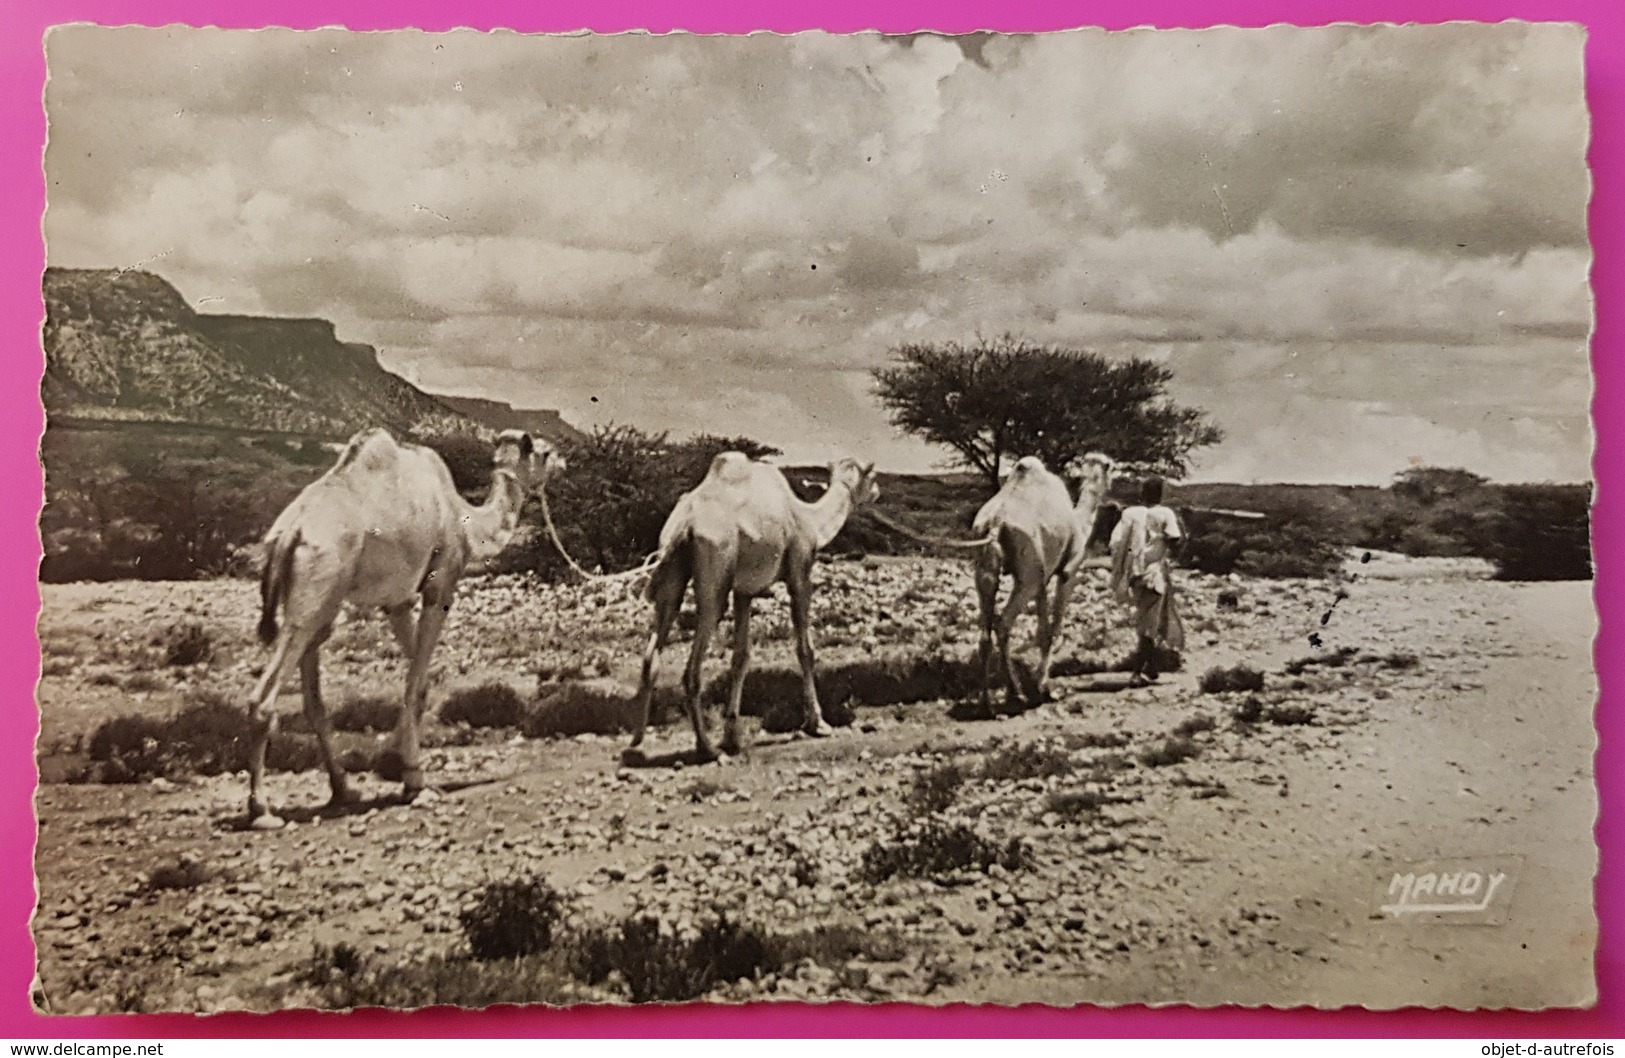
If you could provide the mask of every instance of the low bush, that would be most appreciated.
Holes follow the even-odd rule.
[[[616,973],[624,980],[632,1002],[683,1002],[699,998],[721,984],[752,978],[773,966],[764,934],[755,929],[741,925],[724,916],[705,924],[695,934],[681,936],[662,930],[659,920],[645,916],[629,917],[616,925],[583,931],[572,939],[572,971],[589,984],[600,984]]]
[[[1045,800],[1045,811],[1053,813],[1069,819],[1082,818],[1090,818],[1098,814],[1101,808],[1115,799],[1101,792],[1084,790],[1059,792],[1048,795]]]
[[[498,681],[493,681],[471,688],[465,688],[452,693],[441,706],[439,716],[445,723],[463,723],[473,727],[496,728],[517,728],[524,722],[527,712],[527,705],[523,697],[508,684]]]
[[[123,679],[119,684],[123,690],[135,693],[141,693],[159,690],[166,686],[165,681],[154,673],[146,672],[135,672]]]
[[[519,725],[521,733],[529,738],[572,737],[583,734],[615,735],[632,731],[636,726],[635,692],[612,681],[602,680],[561,682],[530,709]]]
[[[331,723],[336,730],[352,732],[381,733],[393,731],[400,719],[401,703],[397,700],[374,696],[347,699],[342,706],[331,714]]]
[[[141,782],[160,777],[206,776],[246,770],[251,740],[246,711],[235,706],[219,694],[199,691],[175,716],[164,718],[135,714],[122,714],[97,725],[85,744],[91,766],[77,776],[79,781],[118,784]],[[264,764],[269,771],[301,772],[324,766],[318,741],[309,732],[280,730],[271,735]],[[335,748],[348,770],[370,770],[378,749],[370,742]]]
[[[144,888],[148,892],[171,890],[190,890],[207,883],[215,874],[193,858],[182,858],[173,863],[163,865],[153,870],[147,877]]]
[[[213,637],[202,625],[194,622],[188,622],[170,626],[159,636],[157,644],[160,648],[165,665],[172,667],[188,666],[205,663],[213,659],[215,652]]]
[[[1011,870],[1022,869],[1031,865],[1031,852],[1020,838],[1011,838],[1002,844],[984,837],[964,824],[945,822],[935,816],[894,834],[890,838],[876,842],[864,851],[858,873],[860,879],[871,884],[878,884],[893,877],[925,878],[967,869],[985,871],[995,865]]]
[[[940,813],[952,805],[960,789],[969,777],[968,773],[955,763],[948,763],[933,768],[915,777],[905,797],[905,805],[914,813],[927,815]]]
[[[981,778],[992,781],[1013,782],[1066,775],[1075,769],[1076,763],[1066,751],[1028,743],[1002,747],[984,760],[979,772]]]
[[[1300,675],[1313,667],[1336,668],[1343,667],[1356,658],[1359,653],[1357,648],[1345,646],[1335,651],[1313,655],[1293,660],[1284,666],[1284,671],[1289,675]]]
[[[1234,720],[1237,724],[1244,725],[1255,724],[1263,718],[1265,707],[1263,701],[1255,695],[1251,695],[1235,708],[1232,714]]]
[[[311,959],[295,976],[295,982],[315,989],[317,1006],[337,1010],[370,1007],[398,1010],[437,1005],[477,1009],[499,1004],[572,1004],[585,998],[568,974],[547,957],[492,961],[440,956],[417,962],[375,965],[350,945],[341,943],[329,949],[319,945]]]
[[[1313,723],[1315,715],[1313,708],[1296,704],[1276,704],[1266,708],[1263,715],[1265,720],[1276,725],[1287,726],[1307,725]]]
[[[1520,485],[1503,487],[1502,512],[1489,557],[1496,563],[1498,579],[1531,581],[1591,579],[1593,570],[1590,536],[1590,487],[1583,485]]]
[[[1175,727],[1174,734],[1182,736],[1190,736],[1215,729],[1218,721],[1210,715],[1199,714],[1188,718]]]
[[[480,960],[505,959],[546,951],[552,944],[563,912],[563,899],[542,877],[533,877],[492,883],[479,890],[472,905],[460,913],[459,921],[472,956]]]
[[[1139,754],[1140,762],[1149,767],[1161,767],[1178,763],[1198,757],[1201,752],[1200,747],[1188,737],[1176,734],[1165,737],[1161,742],[1147,748]]]
[[[1201,692],[1205,694],[1236,692],[1252,692],[1261,691],[1264,686],[1264,677],[1262,673],[1245,664],[1228,667],[1213,667],[1206,671],[1201,678],[1199,684]]]

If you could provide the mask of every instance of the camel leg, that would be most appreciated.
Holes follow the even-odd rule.
[[[981,675],[980,703],[984,715],[992,716],[990,686],[993,678],[994,652],[994,631],[997,619],[997,598],[1002,558],[996,560],[986,559],[978,563],[975,580],[980,606],[980,634],[979,655]]]
[[[330,779],[331,796],[330,805],[337,806],[351,802],[354,798],[347,786],[346,776],[338,764],[333,750],[331,722],[321,698],[319,671],[319,654],[321,647],[332,633],[332,626],[328,625],[321,629],[302,655],[300,663],[305,714],[318,740]]]
[[[266,751],[270,739],[277,727],[278,717],[275,708],[288,660],[303,655],[310,638],[309,634],[290,622],[286,623],[251,701],[248,720],[250,729],[248,822],[252,828],[263,830],[279,829],[285,822],[269,812],[261,796]]]
[[[659,652],[667,645],[671,630],[675,622],[687,584],[687,576],[667,576],[651,589],[655,609],[652,630],[644,651],[638,692],[634,707],[635,725],[630,747],[635,748],[641,745],[650,717]]]
[[[1040,701],[1044,699],[1053,659],[1053,651],[1074,584],[1074,578],[1063,571],[1057,578],[1052,606],[1047,629],[1040,628],[1041,659],[1036,690]]]
[[[697,620],[689,659],[683,677],[685,704],[695,734],[697,755],[704,761],[716,760],[717,754],[705,730],[701,698],[703,687],[701,682],[703,663],[712,636],[718,624],[725,593],[696,590]],[[705,583],[705,578],[697,578],[697,585]]]
[[[1022,696],[1014,659],[1010,647],[1010,642],[1016,622],[1043,591],[1042,581],[1035,578],[1027,579],[1017,575],[1013,589],[1000,617],[997,634],[997,646],[1004,665],[1008,705],[1014,706],[1021,700]]]
[[[385,613],[396,638],[403,657],[410,660],[415,649],[417,623],[413,613],[414,603],[410,601],[405,603],[385,608]]]
[[[824,720],[818,698],[815,679],[815,656],[811,639],[810,618],[811,585],[808,568],[797,568],[787,579],[798,660],[802,674],[804,709],[803,731],[815,737],[825,737],[833,733],[833,728]]]
[[[407,662],[409,669],[416,650],[418,623],[414,612],[417,605],[415,599],[385,607],[384,612],[398,644],[402,656]],[[392,775],[395,767],[402,761],[401,741],[404,734],[406,699],[403,691],[403,705],[395,727],[381,755],[381,760],[389,760],[389,766],[380,765],[376,770],[381,774]]]
[[[425,786],[420,756],[419,733],[421,717],[426,704],[429,665],[450,608],[450,601],[425,596],[421,613],[416,624],[416,636],[411,654],[404,701],[398,729],[398,744],[402,762],[402,779],[404,791],[410,798]]]
[[[750,662],[749,622],[753,599],[748,596],[735,593],[733,602],[734,610],[734,633],[728,702],[725,717],[724,733],[721,745],[722,751],[734,756],[744,749],[740,735],[740,713],[742,694]]]
[[[1029,707],[1036,707],[1044,702],[1043,690],[1044,668],[1048,663],[1050,639],[1050,594],[1047,582],[1041,581],[1035,596],[1035,640],[1040,654],[1039,665],[1035,672],[1035,682],[1032,696],[1026,699]],[[1016,671],[1012,668],[1012,675]]]

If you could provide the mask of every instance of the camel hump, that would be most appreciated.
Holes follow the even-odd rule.
[[[720,453],[715,457],[706,477],[732,484],[742,482],[749,478],[753,465],[749,457],[742,453],[734,451]]]
[[[398,448],[393,438],[385,428],[375,427],[357,433],[351,437],[342,451],[334,467],[334,471],[341,471],[358,463],[368,464],[376,462],[383,454],[385,450]]]
[[[1047,469],[1039,457],[1029,455],[1018,460],[1012,470],[1012,475],[1021,477],[1044,473]]]

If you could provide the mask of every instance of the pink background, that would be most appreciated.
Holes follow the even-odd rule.
[[[0,509],[0,576],[9,605],[0,610],[0,703],[16,728],[0,746],[0,833],[9,883],[0,888],[0,1038],[284,1036],[1127,1036],[1625,1036],[1621,925],[1621,722],[1609,708],[1598,711],[1601,874],[1596,889],[1601,938],[1597,964],[1600,1003],[1590,1011],[1495,1013],[1156,1009],[795,1006],[544,1009],[388,1013],[48,1018],[34,1014],[27,999],[34,969],[31,935],[35,708],[31,692],[38,675],[37,592],[40,404],[43,243],[43,35],[47,26],[67,22],[312,27],[563,30],[740,32],[749,30],[1044,31],[1084,25],[1190,27],[1298,22],[1313,11],[1312,22],[1575,21],[1588,26],[1587,82],[1593,129],[1590,157],[1595,191],[1590,209],[1597,321],[1594,344],[1597,594],[1605,638],[1615,631],[1625,607],[1615,555],[1621,544],[1618,445],[1625,414],[1613,411],[1621,392],[1618,255],[1625,247],[1619,186],[1625,151],[1619,134],[1625,105],[1625,20],[1619,0],[1108,0],[1065,4],[1048,0],[898,0],[883,7],[872,0],[778,0],[770,14],[743,14],[728,0],[567,0],[542,5],[503,0],[150,0],[144,3],[53,0],[29,5],[13,0],[0,5],[0,120],[7,148],[0,156],[1,204],[7,251],[0,259],[0,321],[11,384],[0,388],[0,475],[14,501]],[[1602,637],[1595,654],[1604,694],[1616,699],[1624,665]]]

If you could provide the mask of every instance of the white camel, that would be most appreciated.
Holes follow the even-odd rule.
[[[659,554],[644,596],[654,603],[653,630],[644,652],[631,749],[640,746],[648,720],[659,649],[665,646],[690,581],[695,585],[697,620],[683,683],[687,710],[694,729],[699,757],[709,761],[717,756],[706,733],[701,714],[701,667],[711,639],[732,592],[734,619],[733,655],[722,749],[733,755],[742,749],[738,717],[749,660],[749,623],[752,601],[782,580],[787,586],[803,684],[805,732],[815,736],[827,736],[831,730],[821,714],[814,678],[814,653],[810,635],[811,570],[818,552],[836,536],[854,509],[879,497],[873,465],[845,459],[831,465],[829,487],[814,503],[798,500],[780,470],[733,451],[716,456],[703,482],[680,498],[662,529]]]
[[[1042,703],[1051,667],[1053,648],[1076,576],[1085,565],[1086,552],[1104,496],[1110,485],[1113,460],[1102,453],[1090,453],[1083,458],[1079,498],[1073,505],[1064,481],[1031,455],[1019,460],[999,492],[978,511],[972,531],[989,539],[975,555],[975,580],[980,603],[981,706],[989,711],[995,631],[998,655],[1002,660],[1009,703],[1014,704],[1021,693],[1009,643],[1016,620],[1036,601],[1040,658],[1032,704]],[[996,606],[999,587],[1004,572],[1013,575],[1013,589],[1001,613]],[[1048,583],[1055,580],[1054,600],[1048,599]]]
[[[324,756],[335,806],[351,799],[344,773],[334,758],[330,723],[320,697],[319,654],[344,603],[382,608],[409,663],[402,708],[391,751],[399,756],[404,789],[409,797],[423,788],[418,728],[426,702],[428,667],[460,579],[471,561],[495,555],[512,537],[527,493],[563,464],[550,449],[539,452],[529,433],[505,430],[496,441],[490,490],[483,505],[474,506],[461,497],[443,460],[430,448],[398,442],[383,428],[356,433],[330,470],[303,490],[281,514],[266,535],[259,636],[273,651],[251,702],[249,822],[256,830],[281,827],[260,796],[266,746],[278,722],[274,707],[284,679],[296,663],[301,673],[304,709]],[[421,598],[421,614],[412,611]]]

